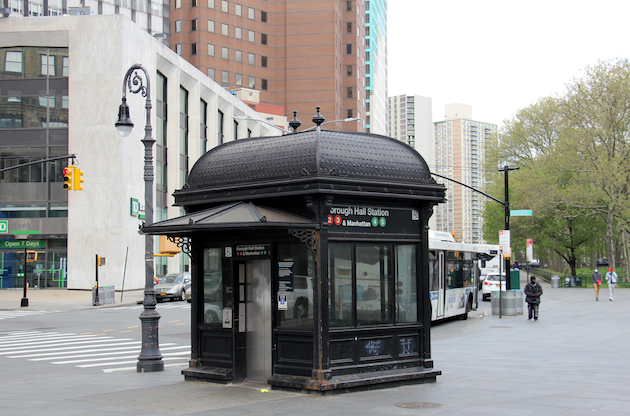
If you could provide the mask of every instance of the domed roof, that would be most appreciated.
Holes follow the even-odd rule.
[[[252,138],[229,142],[211,149],[198,160],[191,170],[184,188],[175,192],[176,205],[190,205],[194,200],[207,199],[210,193],[214,201],[217,196],[224,200],[234,197],[272,192],[276,193],[288,192],[299,184],[305,185],[310,193],[315,189],[330,191],[341,185],[360,189],[375,186],[395,188],[403,184],[405,194],[414,193],[408,189],[432,188],[432,194],[443,199],[444,187],[433,180],[428,167],[421,155],[408,145],[392,138],[373,134],[331,131],[318,128],[314,130],[280,136]]]

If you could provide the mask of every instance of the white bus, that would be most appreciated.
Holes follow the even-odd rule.
[[[466,319],[469,311],[477,309],[480,278],[480,271],[478,265],[478,258],[483,257],[489,257],[492,245],[457,243],[450,233],[429,230],[429,287],[432,310],[432,321],[455,317]]]

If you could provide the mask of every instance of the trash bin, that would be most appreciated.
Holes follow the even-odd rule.
[[[491,305],[492,315],[499,315],[500,313],[500,292],[497,290],[491,292]]]
[[[520,271],[518,270],[514,270],[510,271],[510,288],[514,289],[519,288],[520,288]]]
[[[571,278],[569,277],[565,277],[564,280],[565,287],[570,287],[571,285]]]
[[[552,275],[551,280],[551,287],[554,288],[559,288],[560,286],[560,276],[554,275]]]
[[[508,290],[503,293],[503,315],[510,316],[517,316],[517,296],[515,290]]]
[[[579,276],[577,276],[576,278],[575,276],[576,286],[581,287],[582,285],[582,278]]]
[[[576,287],[576,278],[573,276],[571,276],[570,279],[570,286],[572,287]]]
[[[115,303],[115,295],[114,286],[98,286],[99,303],[100,305],[111,304]],[[92,287],[92,304],[95,305],[96,299],[96,289]]]
[[[517,315],[523,315],[524,311],[524,294],[523,290],[514,290],[514,291],[516,295],[516,303]]]

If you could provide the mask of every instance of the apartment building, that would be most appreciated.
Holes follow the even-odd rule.
[[[445,121],[434,122],[435,132],[435,159],[436,173],[469,185],[483,191],[486,183],[485,172],[485,155],[486,141],[490,135],[497,133],[497,125],[482,122],[473,120],[472,106],[461,104],[451,104],[445,106]],[[454,232],[456,240],[471,243],[483,243],[483,210],[486,200],[484,196],[467,188],[450,181],[436,179],[447,187],[447,203],[436,206],[434,215],[436,219],[436,230],[441,231]]]
[[[241,87],[260,91],[260,102],[284,106],[288,117],[295,109],[304,127],[313,126],[311,119],[318,105],[328,121],[359,118],[356,122],[328,124],[327,128],[339,130],[367,131],[373,121],[380,131],[387,121],[368,120],[368,99],[375,114],[384,117],[383,105],[379,96],[386,87],[386,0],[359,0],[355,1],[321,0],[304,1],[298,0],[176,0],[171,11],[171,48],[229,91]],[[368,90],[374,92],[368,98]]]

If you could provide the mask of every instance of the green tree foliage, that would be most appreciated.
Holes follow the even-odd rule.
[[[630,201],[628,194],[630,179],[630,165],[627,161],[630,151],[630,63],[625,60],[600,62],[584,71],[584,75],[568,84],[564,94],[557,97],[547,97],[519,111],[512,120],[507,121],[495,144],[487,150],[487,176],[490,181],[488,193],[501,196],[503,178],[497,171],[502,165],[517,166],[521,169],[510,174],[510,209],[533,209],[534,218],[511,218],[513,250],[524,250],[524,238],[534,238],[537,250],[544,249],[553,251],[566,260],[574,274],[580,257],[592,256],[604,233],[609,261],[614,264],[617,252],[615,244],[620,235],[625,245],[630,227]],[[499,229],[504,228],[502,206],[490,202],[486,204],[484,233],[488,241],[493,241]],[[621,250],[627,270],[627,248]]]

